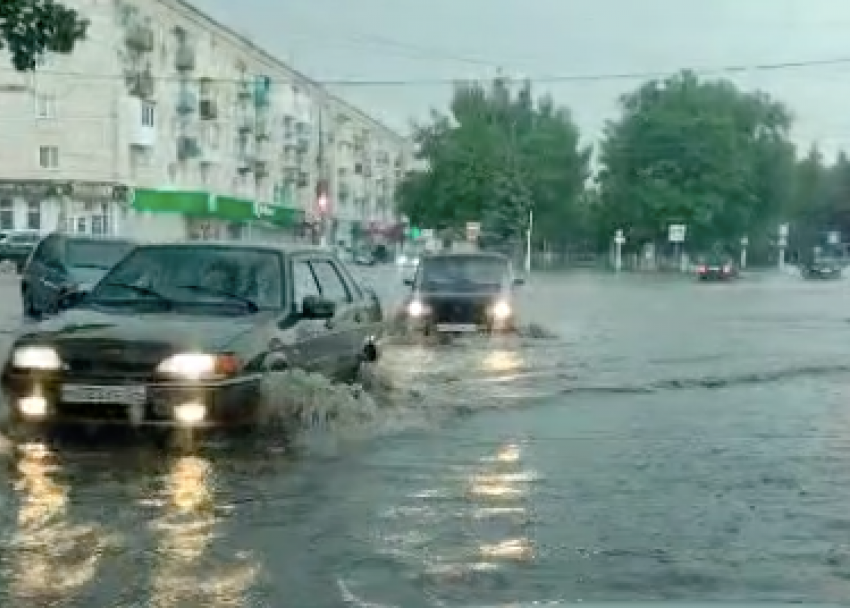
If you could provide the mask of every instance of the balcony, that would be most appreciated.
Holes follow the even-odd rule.
[[[254,166],[253,170],[256,178],[260,179],[268,177],[270,173],[270,164],[267,159],[259,158],[255,158],[254,161]]]
[[[207,121],[213,121],[218,119],[218,106],[215,100],[211,99],[202,99],[200,102],[200,119]]]
[[[177,112],[181,115],[188,115],[196,112],[198,108],[198,99],[195,94],[189,91],[183,90],[178,94],[177,103]]]
[[[127,77],[127,85],[128,93],[133,96],[142,99],[150,99],[154,97],[155,93],[155,81],[152,75],[149,71],[133,74]]]
[[[144,53],[152,52],[155,47],[155,38],[153,29],[149,23],[132,23],[126,28],[125,39],[125,43],[128,48],[137,52]]]
[[[269,140],[271,137],[271,128],[270,119],[266,116],[258,116],[255,122],[255,136],[261,140]]]
[[[254,91],[253,95],[255,108],[268,108],[271,104],[271,79],[266,76],[256,76],[254,84]]]
[[[250,81],[246,78],[242,78],[237,85],[237,98],[242,101],[249,100],[253,97],[252,87]]]
[[[156,117],[156,107],[152,104],[134,96],[129,96],[125,101],[125,114],[129,125],[128,134],[128,144],[134,147],[147,148],[155,147],[157,140]]]
[[[178,72],[190,72],[194,70],[196,66],[196,53],[194,48],[186,42],[181,42],[177,49],[175,57],[175,67]]]
[[[196,138],[189,136],[180,136],[177,140],[177,159],[182,162],[198,158],[201,154],[201,149]]]

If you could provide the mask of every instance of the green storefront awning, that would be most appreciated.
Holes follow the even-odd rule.
[[[214,217],[230,221],[239,222],[246,222],[256,219],[255,207],[252,201],[225,196],[213,196],[212,200],[210,213]]]
[[[203,192],[194,192],[138,189],[134,192],[133,207],[136,211],[152,213],[176,213],[197,218],[214,218],[234,222],[245,223],[253,221],[260,221],[276,227],[288,228],[296,226],[303,221],[304,211],[290,204],[285,205],[278,203],[257,203],[253,201],[229,196],[218,196]]]
[[[202,192],[166,191],[137,189],[134,193],[132,206],[137,211],[156,213],[178,213],[193,217],[204,217],[209,216],[209,194]]]

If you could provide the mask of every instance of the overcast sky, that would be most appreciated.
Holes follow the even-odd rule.
[[[429,0],[191,0],[198,6],[315,78],[393,81],[404,79],[432,82],[406,86],[344,86],[334,91],[394,127],[406,130],[411,118],[426,116],[430,107],[444,108],[451,89],[432,81],[462,77],[493,77],[500,66],[509,74],[533,76],[640,73],[732,65],[759,65],[850,57],[850,0]],[[796,137],[802,142],[819,141],[829,153],[850,144],[850,61],[845,65],[751,72],[734,76],[741,86],[761,88],[785,101],[797,115]],[[569,106],[588,139],[597,138],[604,121],[617,116],[617,96],[639,84],[639,79],[559,83],[540,80],[537,91],[552,93],[559,102]]]

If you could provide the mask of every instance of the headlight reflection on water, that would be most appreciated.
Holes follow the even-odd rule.
[[[104,552],[113,541],[98,524],[74,524],[70,523],[68,487],[57,481],[56,477],[60,471],[55,455],[43,444],[28,444],[21,446],[14,489],[19,501],[16,528],[9,549],[9,605],[44,605],[63,600],[82,588],[94,578]]]
[[[217,561],[212,551],[220,519],[217,509],[215,479],[212,463],[195,455],[176,459],[164,481],[163,515],[153,523],[158,536],[157,561],[153,575],[151,606],[158,608],[176,608],[188,605],[219,606],[242,606],[245,593],[256,577],[256,567],[244,560],[237,559],[223,563]]]

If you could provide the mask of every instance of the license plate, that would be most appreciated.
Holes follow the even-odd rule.
[[[722,269],[719,267],[709,267],[709,270],[712,271],[719,271]]]
[[[474,324],[436,324],[437,331],[442,332],[456,332],[460,333],[475,332],[478,330],[478,326]]]
[[[137,385],[125,386],[101,386],[68,384],[62,386],[61,393],[62,402],[81,404],[109,404],[135,406],[143,406],[147,400],[146,387]]]

